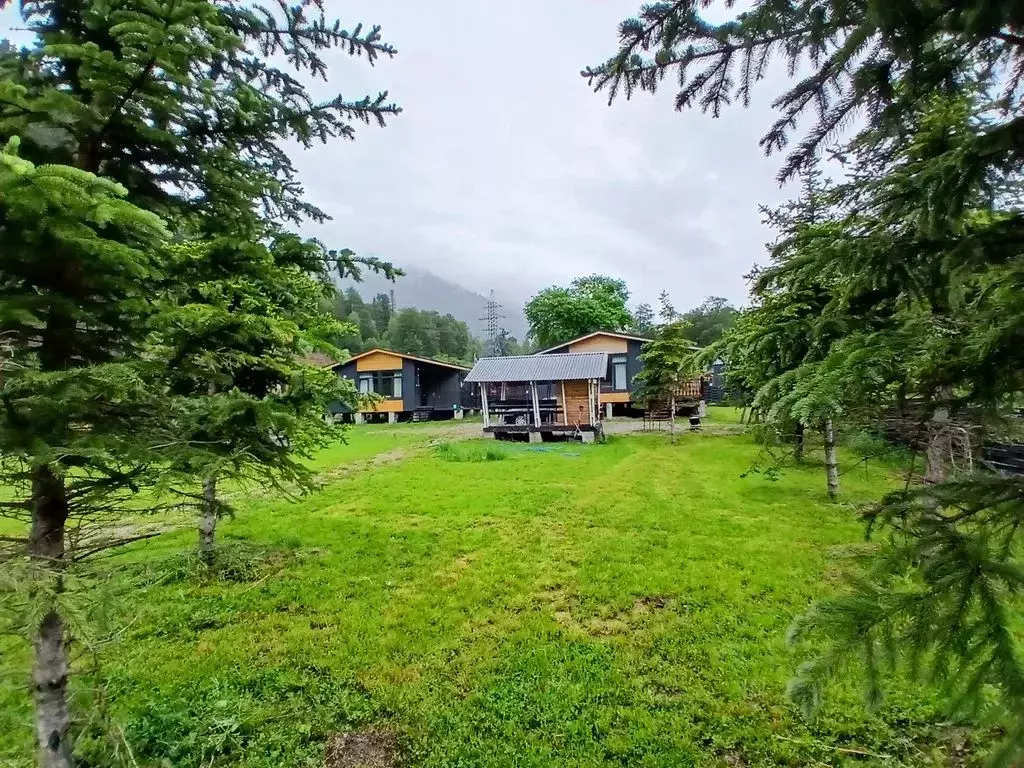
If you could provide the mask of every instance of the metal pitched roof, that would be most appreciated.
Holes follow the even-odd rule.
[[[496,382],[554,381],[567,380],[586,380],[603,378],[607,372],[607,354],[603,352],[595,353],[573,353],[481,358],[466,377],[464,381],[481,383]]]

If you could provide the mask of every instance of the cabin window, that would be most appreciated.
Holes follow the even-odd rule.
[[[628,389],[627,374],[627,356],[616,356],[611,359],[612,373],[612,389],[620,391],[624,391]]]
[[[375,393],[385,398],[398,399],[403,397],[402,372],[383,371],[359,375],[359,392],[363,394]]]

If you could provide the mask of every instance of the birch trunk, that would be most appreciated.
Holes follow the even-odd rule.
[[[795,429],[795,436],[794,457],[797,463],[802,463],[804,458],[805,436],[805,430],[803,422],[797,422]]]
[[[827,419],[824,423],[823,430],[824,438],[825,460],[828,494],[830,498],[834,498],[838,495],[839,485],[838,466],[836,444],[832,419]]]
[[[675,404],[674,393],[670,398],[670,440],[671,444],[675,444],[676,440],[675,430],[676,422]]]
[[[217,480],[216,475],[212,475],[203,482],[203,496],[198,525],[198,542],[200,558],[207,565],[212,564],[214,558],[215,538],[215,533],[218,520],[217,497]]]
[[[67,697],[67,684],[69,669],[63,621],[52,607],[42,618],[33,637],[34,659],[32,669],[33,691],[39,764],[41,768],[72,768],[72,747],[69,735],[69,711]],[[65,552],[65,527],[69,510],[64,480],[53,473],[49,466],[43,465],[34,469],[32,494],[33,514],[28,549],[29,558],[46,571],[45,577],[55,579],[58,593],[62,588],[61,571]]]

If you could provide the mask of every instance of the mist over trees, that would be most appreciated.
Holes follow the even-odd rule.
[[[347,322],[350,330],[336,339],[337,345],[352,355],[377,347],[381,347],[408,354],[469,363],[482,353],[482,343],[471,335],[468,325],[450,314],[412,308],[392,309],[390,295],[380,292],[367,303],[355,288],[351,287],[337,293],[330,305],[332,314],[339,319]]]

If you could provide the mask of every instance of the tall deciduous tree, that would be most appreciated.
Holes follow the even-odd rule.
[[[117,182],[133,205],[163,217],[175,232],[197,240],[225,236],[251,246],[277,237],[279,227],[327,216],[305,198],[293,165],[282,146],[289,140],[304,145],[353,137],[356,123],[379,123],[399,111],[383,93],[371,98],[314,100],[294,73],[327,78],[322,50],[336,47],[371,61],[394,53],[375,29],[347,28],[326,19],[317,0],[287,5],[205,0],[116,0],[107,4],[72,0],[34,0],[20,5],[25,26],[36,38],[27,49],[0,49],[0,140],[21,136],[23,157],[46,174],[53,165],[67,166]],[[158,227],[141,217],[138,234],[112,224],[115,206],[107,193],[79,225],[60,218],[66,211],[59,202],[36,225],[2,223],[17,259],[4,266],[1,284],[22,291],[20,351],[28,371],[39,370],[54,382],[78,378],[77,390],[53,390],[53,403],[89,400],[89,410],[64,409],[59,419],[18,422],[22,440],[38,448],[20,451],[34,479],[24,505],[33,511],[32,542],[43,542],[45,556],[63,551],[67,510],[72,501],[82,513],[110,507],[105,498],[134,477],[118,467],[132,453],[114,448],[132,434],[147,435],[123,413],[148,394],[122,368],[96,370],[94,366],[131,361],[153,306],[145,268],[160,251],[144,242]],[[39,683],[50,688],[36,710],[43,765],[69,766],[64,675]],[[37,664],[60,667],[65,640],[58,613],[49,612],[34,633]],[[94,482],[89,493],[76,494],[66,469],[71,465],[77,473],[106,472],[119,481]],[[110,253],[120,253],[124,268],[116,274],[106,269],[101,250],[89,244],[88,228],[110,243]],[[356,261],[348,251],[322,251],[325,266],[341,268]],[[136,388],[118,396],[87,398],[86,383],[91,386]],[[71,432],[83,442],[59,453],[43,447],[71,440]],[[104,382],[104,371],[124,371],[126,377]],[[51,251],[48,239],[75,240]],[[156,417],[168,410],[151,406],[147,414]],[[135,250],[147,250],[133,267]],[[8,409],[3,418],[22,418]]]
[[[600,275],[593,275],[575,279],[567,288],[553,287],[545,289],[532,298],[525,306],[524,311],[530,327],[530,335],[542,347],[549,347],[595,331],[622,331],[629,328],[633,319],[626,305],[629,298],[629,292],[624,281]]]
[[[739,313],[726,299],[719,297],[708,297],[701,305],[683,313],[682,317],[690,326],[690,335],[694,343],[700,347],[707,347],[719,340],[725,332],[733,326]]]

